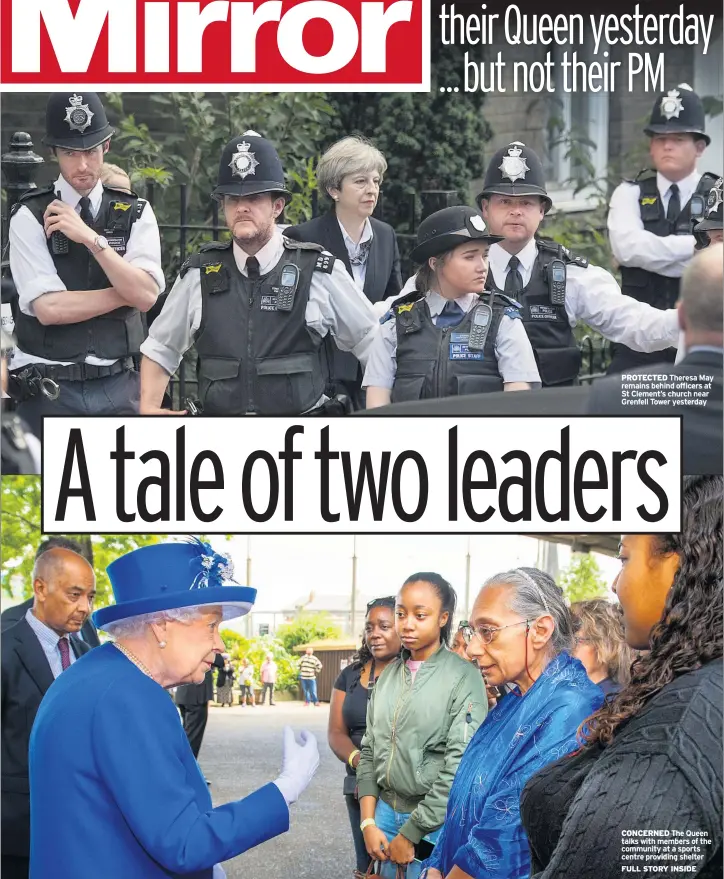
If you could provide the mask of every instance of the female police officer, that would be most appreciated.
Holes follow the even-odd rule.
[[[394,402],[505,390],[526,390],[540,382],[531,346],[519,317],[517,302],[501,294],[484,292],[487,270],[487,254],[490,244],[501,239],[489,234],[480,213],[466,206],[454,206],[434,213],[421,222],[412,259],[423,264],[416,276],[416,291],[397,299],[382,320],[379,333],[372,345],[363,383],[367,390],[367,407],[372,408]]]

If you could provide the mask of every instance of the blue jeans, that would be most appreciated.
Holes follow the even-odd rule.
[[[318,704],[317,687],[316,679],[307,679],[301,678],[304,695],[305,704],[311,702]]]
[[[385,834],[389,843],[396,836],[409,817],[410,813],[402,813],[396,811],[381,799],[378,799],[376,806],[375,817],[376,826]],[[388,879],[396,879],[396,866],[389,862],[382,862],[379,876]],[[407,865],[406,879],[419,879],[421,871],[421,862],[416,860]],[[435,844],[441,832],[441,828],[423,837],[428,841]]]

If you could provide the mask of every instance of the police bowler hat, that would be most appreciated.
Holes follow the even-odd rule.
[[[689,85],[683,83],[658,96],[654,104],[648,126],[644,129],[644,133],[650,136],[657,134],[676,133],[686,133],[694,135],[709,144],[711,139],[705,132],[705,112],[703,104],[699,96],[693,91]]]
[[[494,194],[518,197],[523,196],[538,196],[543,200],[545,214],[552,208],[552,201],[547,194],[545,186],[545,175],[541,161],[534,151],[521,142],[515,141],[496,152],[488,165],[484,180],[483,190],[476,196],[476,203],[482,210],[482,200]]]
[[[410,254],[413,261],[422,265],[431,257],[438,256],[462,244],[477,240],[490,244],[503,240],[503,237],[490,234],[482,217],[475,209],[465,206],[455,206],[445,208],[430,215],[421,222],[417,234],[417,244]]]
[[[107,569],[116,604],[94,611],[93,622],[101,629],[108,624],[145,614],[174,609],[201,606],[221,606],[226,619],[243,615],[249,612],[256,598],[256,589],[232,584],[233,565],[229,557],[215,552],[210,545],[197,539],[186,542],[161,543],[140,548],[122,556],[110,564]]]
[[[101,101],[96,93],[88,92],[79,93],[73,92],[51,93],[46,106],[46,133],[43,141],[44,145],[74,150],[90,150],[108,140],[115,132],[108,122],[105,110]]]
[[[245,196],[268,192],[279,193],[287,203],[291,201],[292,195],[286,188],[282,164],[277,152],[272,143],[255,132],[249,131],[235,137],[226,144],[221,156],[217,185],[212,195],[219,200],[225,195]]]

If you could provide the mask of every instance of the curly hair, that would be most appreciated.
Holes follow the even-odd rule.
[[[629,684],[580,726],[579,736],[586,747],[610,744],[620,726],[641,710],[646,703],[665,686],[681,675],[691,672],[724,655],[721,620],[723,612],[722,589],[723,564],[722,529],[722,497],[724,493],[724,478],[720,476],[698,476],[684,478],[683,492],[682,533],[653,535],[652,550],[658,555],[678,554],[680,561],[660,621],[652,630],[649,652],[634,662]]]
[[[623,624],[623,616],[621,606],[604,599],[599,598],[574,602],[571,606],[571,613],[585,634],[595,652],[597,662],[606,667],[608,678],[624,687],[630,682],[630,668],[635,655],[626,642]]]

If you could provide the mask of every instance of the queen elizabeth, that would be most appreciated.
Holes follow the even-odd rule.
[[[214,808],[206,783],[195,760],[174,705],[165,690],[180,684],[201,682],[224,646],[218,631],[221,621],[250,612],[257,590],[229,583],[233,574],[230,560],[199,540],[183,543],[164,543],[138,549],[115,560],[108,568],[116,604],[94,612],[94,622],[114,639],[76,661],[52,684],[40,706],[30,739],[31,848],[30,871],[31,879],[121,879],[183,876],[204,879],[224,874],[216,865],[289,829],[289,807],[307,786],[320,762],[315,738],[304,731],[297,742],[291,729],[285,728],[282,769],[278,778],[243,799]]]

